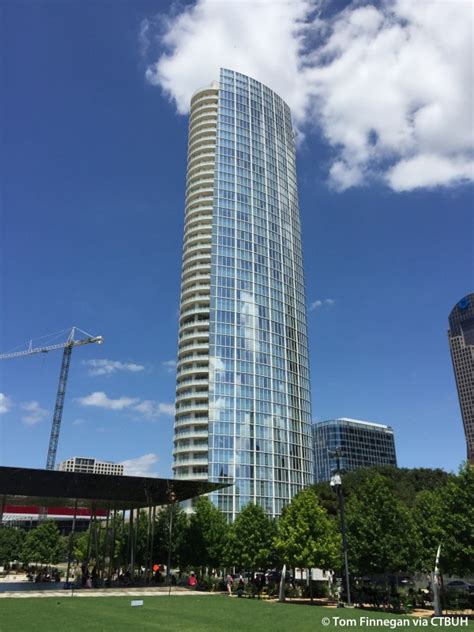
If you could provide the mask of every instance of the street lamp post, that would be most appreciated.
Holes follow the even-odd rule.
[[[344,564],[344,568],[346,584],[347,600],[348,607],[352,605],[351,601],[349,572],[347,544],[345,517],[344,497],[342,487],[341,470],[340,463],[341,449],[339,448],[333,451],[329,451],[329,455],[336,458],[336,469],[331,479],[330,484],[335,490],[338,497],[339,504],[340,520],[342,539],[342,545]]]
[[[168,498],[170,511],[169,520],[168,556],[167,565],[167,580],[169,587],[169,595],[171,591],[171,566],[172,544],[172,538],[173,522],[174,510],[176,499],[176,493],[172,490],[168,490]]]

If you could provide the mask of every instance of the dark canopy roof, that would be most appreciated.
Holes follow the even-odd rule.
[[[174,501],[183,501],[228,486],[205,481],[153,478],[77,473],[0,466],[0,509],[7,504],[28,506],[61,507],[73,508],[77,500],[77,507],[101,509],[132,509],[169,504]]]

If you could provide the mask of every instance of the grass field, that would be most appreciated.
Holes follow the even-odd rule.
[[[225,596],[193,596],[172,596],[145,596],[143,607],[130,607],[131,597],[79,598],[8,598],[0,600],[0,632],[7,632],[106,632],[140,632],[154,629],[163,632],[174,632],[243,631],[296,632],[349,629],[355,632],[365,630],[370,626],[358,624],[360,617],[401,619],[397,616],[349,609],[330,609],[316,606],[272,603],[250,600],[230,599]],[[334,625],[335,616],[357,619],[356,626]],[[469,632],[474,632],[474,622],[470,621],[469,626],[461,628]],[[327,616],[331,623],[325,627],[321,621]],[[390,630],[388,626],[369,629]],[[411,620],[410,628],[415,628]]]

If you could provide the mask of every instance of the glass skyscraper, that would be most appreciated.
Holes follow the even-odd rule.
[[[196,92],[191,101],[188,154],[185,230],[182,271],[173,476],[235,483],[210,497],[231,521],[248,502],[255,502],[275,517],[297,492],[312,482],[311,412],[307,330],[300,222],[296,180],[294,135],[289,107],[268,87],[242,74],[222,68],[219,82]]]
[[[474,465],[474,294],[471,293],[460,300],[452,310],[449,316],[449,328],[448,335],[459,400],[466,440],[468,461]]]
[[[314,455],[315,467],[315,482],[329,481],[336,467],[336,459],[331,453],[340,448],[341,452],[340,465],[342,469],[346,471],[378,465],[397,465],[393,428],[385,425],[364,421],[346,418],[341,418],[313,424]]]

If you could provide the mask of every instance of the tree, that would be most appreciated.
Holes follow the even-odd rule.
[[[250,503],[241,510],[228,532],[228,540],[225,549],[225,556],[228,563],[242,570],[247,570],[252,572],[273,567],[275,560],[275,553],[273,547],[273,540],[276,533],[276,526],[274,521],[268,517],[261,506]]]
[[[220,510],[215,507],[207,497],[203,496],[198,499],[195,508],[195,512],[191,517],[188,529],[186,558],[188,563],[193,566],[216,568],[222,565],[229,527],[224,516]]]
[[[89,530],[80,533],[76,533],[74,537],[73,544],[73,555],[76,560],[83,562],[87,560],[88,545],[89,535]]]
[[[284,561],[292,567],[303,568],[311,568],[316,567],[325,570],[333,569],[340,565],[341,542],[336,522],[330,518],[327,512],[321,505],[314,488],[307,488],[295,496],[289,505],[285,507],[278,524],[278,530],[275,540],[275,546]]]
[[[170,539],[169,535],[170,517],[172,513],[171,554],[171,565],[181,567],[186,560],[186,539],[188,523],[188,519],[185,513],[178,503],[173,503],[162,508],[157,512],[154,531],[153,550],[153,563],[167,564]]]
[[[453,575],[466,576],[474,572],[474,469],[466,464],[460,470],[457,476],[451,475],[444,486],[435,492],[422,492],[417,496],[414,508],[414,515],[419,541],[419,569],[425,571],[433,571],[437,548],[441,545],[440,565],[442,572]]]
[[[413,569],[416,560],[417,536],[411,512],[391,492],[391,486],[381,475],[375,475],[370,478],[357,494],[351,495],[347,504],[347,529],[350,566],[359,574],[384,574]]]
[[[441,469],[419,468],[399,468],[392,466],[374,466],[346,472],[344,476],[344,494],[347,501],[353,494],[357,495],[374,476],[382,476],[390,488],[390,493],[406,506],[410,508],[414,506],[418,494],[423,491],[440,491],[452,476]],[[314,487],[324,508],[332,515],[336,516],[338,512],[338,504],[336,496],[330,487],[329,482],[317,483]]]
[[[64,558],[65,552],[64,541],[56,524],[54,521],[46,521],[27,533],[22,551],[23,561],[30,563],[51,564],[56,564]]]
[[[107,557],[111,556],[112,568],[116,569],[122,567],[127,566],[130,560],[127,556],[128,551],[127,548],[129,528],[129,522],[124,522],[122,515],[113,515],[109,517],[108,530],[104,521],[100,521],[95,525],[89,525],[87,531],[75,534],[73,541],[73,558],[80,562],[95,562],[99,559],[103,562],[103,556]],[[142,538],[141,537],[143,517],[141,514],[139,532],[137,540],[138,555],[141,555]],[[139,560],[137,557],[137,563],[142,563],[142,556]],[[143,544],[145,547],[146,541]]]
[[[0,565],[4,565],[15,560],[19,560],[21,557],[21,552],[25,537],[25,533],[23,530],[13,527],[0,528]]]
[[[135,566],[144,566],[146,565],[148,553],[147,548],[148,520],[147,512],[139,510],[138,521],[135,513],[134,518],[133,529],[136,546],[134,556],[135,562]],[[122,544],[122,550],[125,557],[126,555],[126,549],[130,527],[130,522],[128,522],[126,527]]]
[[[441,496],[441,507],[440,526],[443,533],[441,555],[440,561],[443,572],[453,575],[466,576],[474,572],[474,467],[466,463],[460,470],[458,476],[452,477],[442,491]]]
[[[417,536],[418,547],[417,548],[417,560],[416,569],[426,572],[432,572],[434,568],[436,554],[439,544],[443,543],[444,533],[442,526],[442,497],[440,493],[431,491],[422,491],[417,495],[413,510],[413,514]]]

